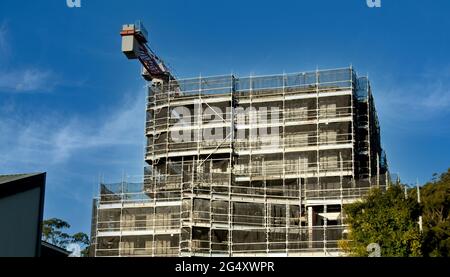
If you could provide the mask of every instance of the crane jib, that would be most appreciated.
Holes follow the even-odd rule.
[[[148,40],[145,28],[140,24],[137,25],[130,24],[124,25],[120,34],[122,37],[122,52],[126,55],[128,59],[138,59],[144,68],[143,76],[146,80],[150,81],[154,79],[173,80],[174,78],[161,59],[155,55],[147,45]]]

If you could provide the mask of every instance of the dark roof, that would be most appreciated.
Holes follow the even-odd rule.
[[[41,244],[41,257],[68,257],[70,254],[70,252],[62,248],[44,241],[42,241]]]
[[[45,186],[46,173],[33,173],[29,174],[4,175],[0,175],[0,198],[19,193],[23,192],[39,187],[43,190]]]
[[[0,175],[0,184],[8,183],[11,182],[22,179],[38,175],[43,173],[33,173],[29,174],[24,174],[6,175]]]

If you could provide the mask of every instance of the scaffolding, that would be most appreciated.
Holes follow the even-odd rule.
[[[147,165],[142,183],[101,184],[95,212],[95,256],[101,256],[335,256],[340,254],[338,242],[346,239],[347,228],[342,206],[358,200],[374,187],[385,188],[389,181],[386,157],[381,147],[379,126],[369,81],[364,77],[358,77],[352,67],[303,73],[241,78],[226,76],[172,80],[167,83],[154,81],[149,88],[146,133],[148,139],[146,157]]]

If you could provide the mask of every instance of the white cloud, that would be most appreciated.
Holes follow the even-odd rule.
[[[145,135],[144,137],[145,103],[146,98],[143,91],[139,89],[125,94],[123,101],[90,115],[77,114],[68,116],[62,110],[54,111],[50,110],[37,112],[30,109],[23,109],[20,102],[0,101],[0,174],[6,174],[30,172],[47,172],[46,201],[46,206],[60,206],[62,201],[66,203],[61,213],[73,210],[89,212],[91,202],[97,187],[100,175],[104,177],[106,181],[115,182],[120,179],[124,173],[136,176],[143,174]],[[57,215],[52,211],[52,217]]]
[[[450,84],[446,84],[441,82],[433,86],[435,88],[431,91],[429,91],[429,95],[425,98],[422,104],[424,107],[435,110],[448,110],[449,107],[450,109]]]
[[[31,115],[25,116],[19,111],[8,113],[8,117],[0,115],[0,170],[14,169],[44,167],[67,163],[81,152],[86,150],[93,151],[101,149],[110,149],[109,152],[116,150],[121,147],[136,146],[143,150],[145,107],[145,95],[133,93],[138,97],[130,97],[125,103],[121,103],[119,108],[111,109],[99,119],[74,116],[66,118],[59,114],[53,113],[38,115]]]
[[[397,120],[401,118],[413,120],[430,120],[432,117],[445,115],[449,112],[450,104],[450,84],[449,73],[442,72],[431,74],[425,74],[413,81],[408,80],[404,82],[392,83],[381,85],[376,85],[374,89],[375,99],[377,103],[377,107],[380,112],[389,119]]]
[[[108,115],[100,125],[93,125],[93,122],[82,120],[72,119],[67,125],[63,126],[54,133],[52,137],[52,160],[55,162],[63,162],[69,159],[75,153],[79,151],[111,147],[111,148],[130,145],[142,145],[138,143],[144,140],[145,97],[141,95],[142,96],[130,102],[124,104],[123,108],[109,111]]]
[[[12,66],[10,56],[11,56],[10,45],[8,39],[8,29],[7,24],[4,22],[0,24],[0,93],[4,92],[8,93],[33,92],[45,92],[52,91],[56,86],[60,84],[59,78],[52,70],[44,69],[31,65],[26,65],[22,67]]]
[[[8,92],[12,93],[27,92],[46,92],[51,91],[57,86],[59,82],[57,77],[49,70],[29,69],[25,69],[23,70],[17,70],[5,72],[0,72],[0,92]]]

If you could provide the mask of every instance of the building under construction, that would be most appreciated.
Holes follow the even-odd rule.
[[[365,77],[358,77],[353,68],[348,68],[269,76],[239,78],[235,76],[226,76],[186,79],[153,80],[149,85],[146,132],[147,143],[145,176],[141,183],[130,183],[125,180],[116,184],[100,184],[100,196],[95,201],[93,220],[93,255],[100,256],[339,256],[338,241],[346,239],[347,231],[342,206],[356,201],[375,187],[383,188],[389,184],[386,159],[380,143],[380,130],[369,80]]]

